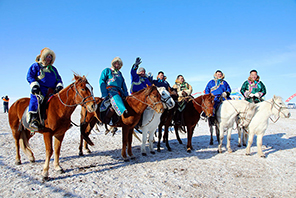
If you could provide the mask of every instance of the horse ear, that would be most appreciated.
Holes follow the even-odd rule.
[[[76,82],[78,78],[78,75],[74,74],[74,78]]]

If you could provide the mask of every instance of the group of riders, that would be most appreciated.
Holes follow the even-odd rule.
[[[28,111],[30,127],[37,129],[41,127],[38,115],[38,110],[40,109],[40,105],[48,95],[57,93],[63,89],[62,79],[57,70],[53,65],[56,57],[55,53],[50,48],[44,48],[36,58],[36,62],[31,65],[27,74],[27,79],[30,85],[31,89],[30,101]],[[123,66],[123,62],[119,57],[115,57],[111,62],[111,66],[103,70],[99,80],[99,84],[103,100],[100,106],[100,112],[103,112],[102,122],[108,124],[115,124],[116,120],[110,119],[116,117],[118,118],[122,115],[127,114],[127,110],[124,104],[125,97],[129,95],[125,80],[120,70]],[[170,93],[174,87],[178,95],[178,98],[173,124],[181,125],[181,114],[190,98],[193,90],[191,85],[187,83],[182,75],[178,75],[172,88],[167,81],[163,71],[159,71],[155,80],[151,73],[146,74],[145,68],[138,66],[141,64],[141,60],[138,56],[131,68],[131,84],[130,93],[132,94],[141,90],[153,84],[157,87],[165,87]],[[225,76],[221,70],[217,70],[214,74],[214,78],[208,82],[205,88],[205,94],[209,94],[211,93],[215,96],[214,103],[214,109],[218,108],[222,101],[230,98],[231,89],[229,85],[225,80]],[[265,86],[260,79],[256,70],[251,70],[249,78],[243,83],[240,91],[246,100],[253,103],[257,103],[263,100],[262,97],[266,94],[266,90]],[[213,115],[209,120],[212,122],[215,120],[215,110],[214,110]]]

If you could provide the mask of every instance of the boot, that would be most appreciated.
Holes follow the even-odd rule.
[[[29,124],[30,122],[29,126],[32,128],[37,129],[39,128],[39,124],[38,117],[37,113],[31,113],[30,121]]]
[[[181,125],[181,112],[177,110],[175,115],[174,120],[175,125],[179,125],[177,126]]]
[[[109,124],[113,115],[115,112],[113,108],[111,106],[107,111],[107,112],[103,120],[103,123]]]

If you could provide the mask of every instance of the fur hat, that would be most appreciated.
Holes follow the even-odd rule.
[[[140,67],[137,72],[137,74],[138,74],[143,71],[146,72],[146,70],[142,67]]]
[[[112,60],[111,64],[111,68],[115,69],[114,68],[114,63],[117,62],[119,63],[119,71],[123,65],[123,64],[122,60],[118,57],[116,57]]]
[[[46,47],[42,49],[40,53],[41,54],[36,57],[36,62],[37,62],[43,65],[44,66],[48,66],[44,64],[46,64],[46,59],[47,55],[50,55],[48,54],[52,55],[52,59],[50,63],[49,64],[49,65],[53,65],[54,62],[56,57],[55,53],[51,50],[48,48]]]
[[[224,79],[225,78],[225,74],[220,70],[217,70],[214,75],[214,78],[217,79],[217,72],[218,72],[222,73],[222,77],[219,79]]]

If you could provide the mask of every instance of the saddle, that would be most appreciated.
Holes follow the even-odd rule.
[[[120,119],[120,118],[115,112],[115,110],[111,104],[110,99],[110,98],[106,97],[102,102],[100,106],[100,110],[99,117],[101,121],[105,124],[111,125],[115,125]],[[106,120],[110,120],[109,122]],[[110,122],[111,120],[112,122],[112,123]],[[105,122],[107,121],[108,123]]]
[[[37,128],[31,127],[30,124],[31,114],[27,111],[29,110],[29,106],[26,108],[22,116],[21,123],[23,126],[24,127],[32,132],[36,132],[43,129],[44,127],[44,120],[47,118],[46,111],[48,107],[48,105],[53,95],[53,90],[49,89],[49,90],[45,98],[41,104],[40,104],[38,109],[37,112],[38,117],[37,120],[39,122],[39,126],[41,127]]]

